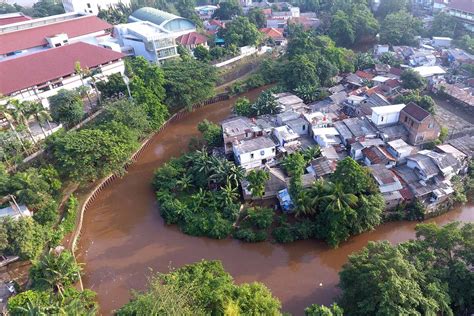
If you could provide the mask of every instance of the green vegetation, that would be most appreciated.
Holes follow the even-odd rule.
[[[219,7],[214,13],[212,17],[221,20],[230,20],[234,17],[243,15],[242,9],[237,1],[228,1],[220,3]]]
[[[232,44],[238,46],[236,47],[241,47],[250,45],[254,45],[258,44],[262,36],[258,29],[254,24],[250,22],[248,18],[243,16],[238,16],[230,22],[226,24],[226,28],[219,30],[219,36],[225,40],[226,45]]]
[[[118,310],[117,314],[122,316],[129,315],[238,315],[281,315],[281,304],[263,284],[257,282],[235,285],[233,279],[224,269],[221,263],[217,261],[202,261],[191,265],[187,265],[167,274],[157,274],[149,280],[148,289],[143,293],[135,292],[131,301]]]
[[[61,1],[57,0],[40,0],[34,4],[31,8],[29,7],[23,7],[15,3],[15,4],[11,5],[4,2],[0,3],[0,14],[4,14],[17,12],[21,12],[28,16],[39,18],[48,16],[61,14],[65,12]]]
[[[404,95],[400,95],[395,98],[395,103],[399,104],[400,103],[408,104],[409,102],[413,102],[417,104],[419,106],[432,114],[435,114],[435,103],[431,96],[425,95],[421,95],[419,91],[417,90],[413,90],[408,93],[408,94]],[[408,83],[408,85],[410,81],[409,79]],[[407,76],[405,73],[405,77]]]
[[[406,89],[417,90],[422,90],[426,87],[426,83],[425,79],[421,77],[421,75],[416,72],[412,69],[407,69],[402,72],[400,78],[402,81],[402,87]]]
[[[238,189],[239,183],[244,174],[241,168],[224,159],[212,157],[205,151],[196,151],[171,160],[157,170],[152,184],[157,192],[157,198],[160,205],[160,213],[168,224],[177,224],[184,233],[197,236],[206,236],[219,239],[227,237],[232,232],[232,224],[237,218],[240,206]]]
[[[267,232],[271,225],[273,221],[274,215],[274,211],[269,208],[256,207],[252,207],[245,210],[245,212],[241,215],[242,219],[241,219],[237,228],[233,235],[234,238],[242,240],[248,242],[259,242],[263,241],[267,239]]]
[[[218,147],[223,146],[222,129],[220,125],[211,122],[206,119],[205,120],[199,123],[197,128],[200,131],[205,142],[205,145],[209,147]]]
[[[451,223],[443,227],[439,227],[434,224],[417,225],[417,239],[393,246],[386,241],[376,243],[372,242],[363,250],[349,257],[349,262],[345,265],[340,273],[340,285],[342,293],[339,303],[347,315],[365,315],[383,312],[388,315],[397,314],[443,314],[447,315],[462,314],[473,308],[474,296],[472,285],[474,281],[474,276],[470,268],[473,263],[472,259],[474,236],[474,224],[466,224],[461,227],[458,223]]]
[[[331,305],[330,307],[316,305],[314,304],[309,307],[305,309],[305,315],[308,316],[343,316],[343,311],[341,307],[340,307],[336,304]]]
[[[250,190],[251,194],[253,197],[262,198],[265,193],[265,187],[266,183],[269,179],[269,173],[262,169],[255,169],[257,170],[252,170],[247,174],[245,178],[248,182],[248,189]]]
[[[415,36],[420,34],[422,24],[420,20],[409,13],[405,11],[394,12],[386,16],[381,24],[380,31],[380,42],[385,44],[396,45],[416,45]],[[394,3],[398,1],[396,1],[390,1]]]
[[[266,114],[276,114],[280,112],[280,109],[274,95],[275,91],[274,89],[269,89],[262,92],[254,103],[250,103],[249,99],[243,98],[239,98],[236,102],[234,108],[234,112],[238,115],[249,117],[253,117]]]

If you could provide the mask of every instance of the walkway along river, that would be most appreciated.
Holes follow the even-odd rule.
[[[143,289],[150,271],[168,272],[170,267],[177,267],[204,259],[217,259],[222,261],[226,270],[232,274],[237,282],[262,281],[282,301],[284,310],[300,316],[305,307],[313,303],[326,304],[332,303],[337,294],[338,272],[349,254],[364,247],[369,240],[389,240],[393,242],[401,242],[413,237],[416,223],[408,222],[389,223],[381,226],[375,231],[357,236],[333,250],[321,242],[312,240],[283,245],[267,243],[247,244],[233,240],[216,240],[187,236],[172,226],[166,226],[159,214],[150,182],[154,170],[172,157],[184,152],[191,137],[197,135],[196,124],[206,118],[217,122],[227,117],[235,98],[201,108],[186,116],[183,120],[172,123],[161,133],[155,136],[136,162],[130,168],[124,178],[115,180],[101,192],[86,211],[78,253],[78,260],[85,263],[84,286],[97,292],[102,314],[107,315],[128,301],[131,289]],[[452,221],[474,222],[474,206],[465,206],[434,219],[438,223],[443,224]],[[254,90],[245,95],[253,100],[260,91]]]

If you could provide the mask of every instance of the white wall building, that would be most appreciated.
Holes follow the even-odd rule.
[[[127,6],[130,6],[132,0],[62,0],[63,6],[66,12],[77,12],[90,14],[97,15],[101,9],[106,9],[110,7],[115,6],[121,3]]]
[[[313,127],[312,129],[313,139],[317,142],[319,146],[323,148],[328,147],[335,145],[341,144],[341,140],[339,136],[339,133],[336,128],[332,127],[321,128],[317,128]]]
[[[42,18],[29,20],[17,23],[4,25],[0,25],[0,61],[50,49],[56,47],[79,42],[86,42],[94,45],[98,45],[103,41],[110,40],[109,31],[113,26],[95,16],[72,13],[68,13]]]
[[[372,114],[371,119],[374,124],[378,126],[393,124],[397,123],[399,120],[400,113],[402,109],[407,105],[403,104],[398,104],[396,105],[392,105],[376,107],[372,107]]]
[[[90,69],[91,71],[98,70],[98,74],[94,76],[97,81],[104,80],[111,74],[124,72],[123,54],[115,51],[81,42],[78,42],[15,58],[0,61],[0,73],[3,78],[9,78],[9,80],[0,80],[0,94],[5,96],[23,101],[40,101],[47,109],[49,106],[48,97],[55,95],[61,89],[72,90],[84,84],[90,88],[91,78],[85,78],[81,80],[80,76],[76,74],[75,69],[76,62],[80,63],[81,67]]]
[[[236,162],[241,165],[244,169],[248,170],[260,167],[268,163],[273,161],[276,155],[276,145],[272,139],[268,137],[260,137],[248,140],[243,140],[233,145],[233,151]]]
[[[114,30],[114,34],[123,48],[132,47],[134,56],[141,56],[153,63],[161,63],[166,60],[180,56],[177,51],[176,36],[157,26],[149,22],[133,22],[135,23],[121,24],[116,26]]]
[[[273,129],[273,134],[274,136],[277,140],[279,145],[283,147],[288,146],[290,146],[298,144],[299,135],[294,131],[293,130],[293,129],[286,125],[282,126],[280,126]]]

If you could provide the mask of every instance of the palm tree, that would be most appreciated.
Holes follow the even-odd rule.
[[[14,310],[14,312],[20,314],[20,315],[33,316],[47,316],[48,314],[44,307],[39,306],[34,303],[29,299],[26,305],[27,306],[17,306]]]
[[[80,78],[82,85],[85,89],[83,91],[89,102],[90,107],[92,108],[92,101],[89,95],[88,90],[85,84],[85,82],[84,80],[89,72],[88,68],[82,68],[82,67],[79,61],[77,61],[74,66],[75,72],[76,74],[80,76]],[[82,90],[80,89],[77,91],[81,91]]]
[[[21,145],[25,153],[29,153],[28,152],[23,141],[15,127],[14,124],[15,121],[13,116],[12,116],[10,112],[5,105],[0,104],[0,114],[2,114],[8,122],[10,130],[13,131],[14,134],[17,139]]]
[[[42,131],[44,136],[47,137],[47,134],[44,129],[43,124],[47,123],[49,131],[50,131],[51,133],[52,129],[50,122],[52,118],[49,112],[44,108],[42,104],[38,102],[33,102],[35,103],[31,103],[31,111],[33,115],[37,121]]]
[[[309,192],[304,191],[300,191],[296,199],[295,204],[296,206],[295,211],[295,215],[296,217],[305,216],[311,216],[316,214],[317,210],[314,206],[312,202],[312,198],[310,194],[307,193]]]
[[[30,106],[28,102],[21,102],[15,99],[10,99],[7,104],[7,108],[14,119],[18,124],[22,124],[26,129],[28,133],[34,144],[36,144],[36,141],[29,126],[29,120],[32,115]]]
[[[357,196],[351,193],[344,193],[343,187],[341,183],[330,183],[330,190],[327,195],[322,198],[327,204],[326,208],[331,210],[335,212],[340,212],[346,209],[350,209],[356,205],[358,200]]]
[[[236,164],[231,163],[231,165],[227,173],[227,181],[229,181],[235,185],[235,187],[238,187],[239,184],[242,179],[244,179],[245,175],[245,170],[240,166],[234,165]]]

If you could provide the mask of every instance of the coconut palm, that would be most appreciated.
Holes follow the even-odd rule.
[[[87,98],[89,102],[90,107],[92,108],[92,101],[89,95],[87,87],[86,87],[84,79],[86,78],[88,73],[89,73],[89,69],[87,68],[82,68],[82,67],[79,61],[77,61],[74,66],[75,72],[76,74],[80,76],[80,78],[82,85],[85,88],[83,89],[78,89],[78,91],[84,93],[84,94]]]
[[[28,153],[28,152],[23,141],[15,127],[15,119],[7,108],[7,106],[5,105],[0,104],[0,114],[2,114],[5,118],[6,119],[10,129],[14,134],[17,139],[21,145],[24,151],[24,152]]]
[[[52,128],[50,122],[52,118],[49,112],[45,109],[41,103],[37,102],[32,102],[30,105],[31,112],[37,121],[41,129],[44,136],[47,137],[47,133],[44,129],[43,123],[47,123],[49,131],[51,132]]]
[[[329,209],[335,212],[340,212],[346,209],[351,209],[356,205],[358,200],[357,196],[351,193],[344,193],[343,187],[341,183],[330,183],[329,193],[321,198],[327,203],[326,209]]]
[[[15,99],[10,99],[7,104],[7,110],[9,110],[11,115],[17,123],[23,125],[26,129],[33,143],[36,144],[36,141],[29,126],[28,122],[32,115],[30,104],[27,102],[21,102]]]
[[[316,214],[317,210],[314,206],[312,202],[312,198],[310,194],[308,192],[304,191],[300,191],[298,195],[295,200],[295,204],[296,206],[295,211],[295,215],[296,217],[307,216],[312,216]]]
[[[13,311],[15,314],[29,316],[46,316],[48,315],[47,310],[43,307],[37,305],[29,300],[28,301],[25,306],[17,306]]]

